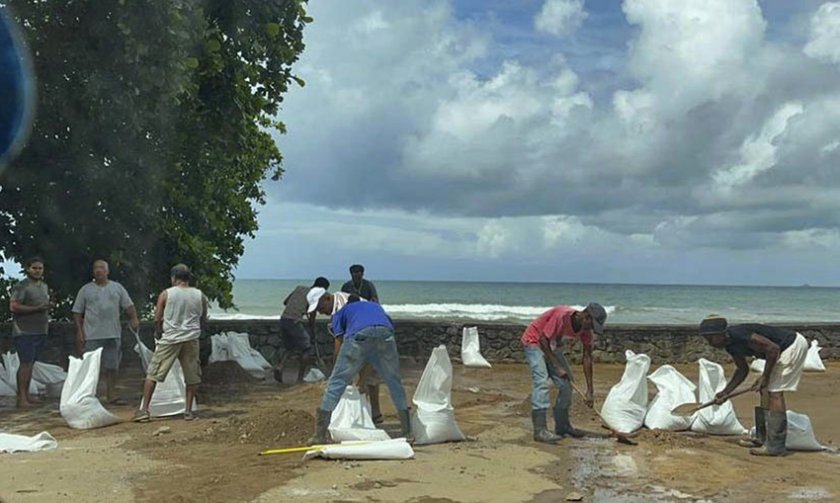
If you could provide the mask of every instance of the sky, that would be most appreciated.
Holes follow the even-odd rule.
[[[248,243],[236,273],[238,278],[279,278],[344,277],[351,263],[363,263],[369,279],[784,285],[840,286],[840,2],[725,0],[424,0],[412,1],[344,0],[310,2],[313,23],[305,29],[306,49],[294,69],[307,85],[289,90],[280,113],[289,133],[274,136],[284,156],[285,174],[280,182],[266,182],[267,204],[260,209],[260,231]]]

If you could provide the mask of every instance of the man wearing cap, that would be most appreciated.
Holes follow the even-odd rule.
[[[730,325],[724,317],[712,315],[701,321],[699,332],[713,347],[725,349],[732,357],[737,367],[731,379],[724,389],[716,395],[715,403],[721,404],[745,380],[749,372],[746,357],[762,358],[766,361],[763,373],[751,387],[760,394],[760,406],[754,408],[756,438],[739,441],[740,446],[751,447],[750,454],[764,456],[780,456],[786,454],[785,446],[787,429],[787,419],[784,391],[796,391],[801,377],[808,349],[808,343],[802,335],[791,330],[754,323]]]
[[[350,301],[332,317],[331,328],[336,337],[343,337],[343,341],[319,409],[316,412],[315,434],[310,440],[311,446],[329,443],[328,428],[332,414],[346,388],[366,363],[372,364],[382,377],[388,388],[399,417],[402,433],[408,440],[412,442],[408,408],[405,393],[400,376],[399,361],[392,320],[377,302],[352,302],[352,295]]]
[[[574,428],[569,420],[572,394],[570,381],[573,377],[570,367],[559,343],[563,337],[581,340],[582,345],[584,374],[587,386],[587,403],[592,406],[594,393],[593,386],[592,333],[602,334],[607,315],[606,311],[600,304],[590,303],[582,312],[568,306],[560,305],[544,313],[529,325],[521,337],[526,360],[529,366],[533,383],[532,400],[532,421],[535,441],[545,443],[555,443],[565,436],[576,438],[584,436],[583,432]],[[547,411],[550,404],[549,389],[549,380],[553,381],[559,391],[554,407],[555,433],[550,432],[547,427]]]
[[[304,376],[314,361],[315,353],[310,334],[315,334],[315,313],[307,314],[308,303],[307,296],[310,290],[316,288],[324,289],[329,287],[329,281],[323,277],[318,277],[310,288],[299,284],[283,301],[284,307],[280,321],[280,333],[286,352],[281,360],[275,368],[275,376],[282,377],[282,369],[283,365],[292,351],[300,353],[301,359],[297,381],[301,382]],[[308,315],[309,332],[305,329],[303,321]]]

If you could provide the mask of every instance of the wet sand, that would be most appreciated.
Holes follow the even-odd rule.
[[[11,400],[0,401],[0,421],[5,431],[32,434],[47,430],[60,441],[57,451],[0,456],[0,502],[80,501],[291,501],[534,502],[563,501],[572,491],[581,494],[585,501],[830,501],[840,499],[840,458],[833,447],[840,441],[840,426],[834,417],[840,385],[840,363],[830,363],[826,373],[805,373],[799,391],[788,396],[788,408],[810,415],[818,439],[831,450],[820,453],[795,453],[782,459],[756,458],[735,443],[736,438],[645,431],[638,436],[639,446],[626,446],[609,439],[564,440],[559,446],[537,445],[531,439],[528,371],[524,364],[497,364],[492,370],[455,367],[453,400],[459,425],[469,438],[466,442],[416,447],[416,459],[404,461],[302,461],[299,454],[258,457],[257,452],[269,448],[302,445],[312,432],[312,414],[320,399],[324,384],[288,386],[237,379],[236,373],[217,372],[214,383],[203,388],[201,419],[190,423],[179,419],[160,419],[147,424],[124,423],[96,430],[80,431],[69,429],[58,413],[57,398],[34,410],[20,413],[11,409]],[[623,373],[623,365],[595,365],[597,406]],[[602,432],[597,417],[575,397],[573,419],[576,426]],[[129,367],[122,382],[125,397],[139,403],[141,377],[138,367]],[[736,411],[744,427],[752,427],[752,408],[757,397],[748,394],[735,399]],[[423,368],[406,362],[404,369],[407,390],[410,397]],[[386,429],[397,434],[398,422],[383,387]],[[680,365],[676,367],[696,383],[697,365]],[[132,416],[134,406],[110,408],[126,421]],[[172,431],[154,435],[164,425]],[[649,385],[651,398],[656,387]]]

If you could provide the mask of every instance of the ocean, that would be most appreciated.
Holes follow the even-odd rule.
[[[635,324],[695,324],[712,312],[727,317],[733,322],[792,322],[799,323],[840,322],[840,288],[808,287],[662,285],[546,283],[386,281],[375,281],[382,305],[394,319],[439,319],[528,322],[555,305],[561,304],[582,307],[589,302],[600,302],[609,312],[608,323]],[[277,319],[282,311],[282,301],[297,284],[311,285],[311,280],[265,280],[237,279],[234,284],[233,293],[237,310],[211,309],[211,319]],[[331,291],[338,290],[345,280],[331,280]]]

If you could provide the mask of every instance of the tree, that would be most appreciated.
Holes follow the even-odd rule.
[[[223,307],[232,307],[232,272],[244,250],[244,238],[257,231],[256,206],[264,202],[261,184],[270,174],[276,180],[281,174],[281,155],[268,130],[284,128],[274,120],[287,87],[297,79],[290,70],[303,48],[302,31],[308,19],[302,0],[211,0],[201,3],[176,0],[44,2],[21,0],[9,2],[22,26],[34,56],[39,95],[38,113],[29,145],[0,179],[0,252],[19,261],[38,253],[47,261],[48,279],[64,314],[78,287],[90,278],[90,262],[99,257],[111,263],[112,277],[124,283],[140,306],[169,284],[169,268],[179,261],[191,265],[203,290]]]

